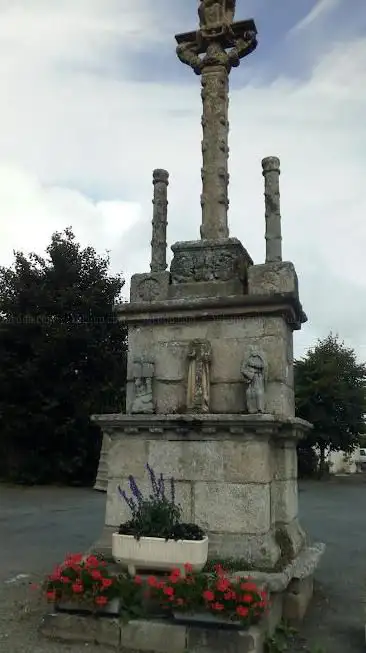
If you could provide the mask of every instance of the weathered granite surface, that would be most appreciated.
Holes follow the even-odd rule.
[[[264,412],[280,415],[294,415],[293,360],[293,337],[292,328],[282,315],[245,315],[245,304],[239,302],[231,308],[237,311],[237,315],[228,313],[227,317],[221,314],[220,319],[181,319],[175,323],[170,322],[167,314],[159,321],[151,323],[147,318],[144,322],[129,325],[128,336],[129,343],[127,381],[127,412],[130,412],[134,394],[134,362],[137,351],[141,357],[148,356],[155,361],[155,372],[153,380],[153,390],[157,414],[185,413],[187,409],[188,357],[190,343],[197,339],[208,341],[211,346],[212,355],[210,369],[210,409],[212,413],[240,414],[246,412],[246,387],[242,374],[242,361],[252,349],[260,349],[266,359],[267,373],[264,401]],[[194,302],[196,316],[200,310]],[[182,309],[188,309],[187,305],[183,305]],[[223,302],[222,312],[226,309]],[[213,301],[213,307],[217,302]]]
[[[97,416],[93,418],[111,438],[108,491],[105,524],[114,528],[129,517],[128,509],[118,496],[117,487],[121,484],[128,488],[128,476],[132,473],[144,493],[148,491],[148,479],[143,472],[146,461],[157,471],[174,476],[177,501],[182,507],[184,520],[195,522],[208,532],[211,557],[238,558],[247,561],[248,567],[272,568],[284,554],[295,557],[304,545],[304,535],[297,522],[298,510],[296,472],[297,459],[294,452],[298,439],[312,427],[306,422],[295,418],[261,414],[251,415],[176,414],[172,415],[121,415]]]
[[[104,618],[96,619],[59,613],[50,613],[45,616],[40,627],[41,633],[46,637],[67,642],[83,642],[85,645],[95,643],[129,653],[186,653],[190,652],[215,653],[226,651],[233,653],[263,653],[265,634],[264,627],[253,627],[245,631],[207,629],[176,624],[169,621],[137,620],[124,624],[120,620]]]

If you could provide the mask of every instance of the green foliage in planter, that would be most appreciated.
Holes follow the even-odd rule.
[[[192,523],[181,522],[182,511],[181,506],[175,503],[175,487],[174,478],[170,478],[170,497],[166,496],[165,480],[162,473],[157,479],[154,470],[146,464],[150,479],[152,491],[148,498],[144,497],[132,475],[129,476],[129,484],[132,496],[128,497],[125,491],[118,487],[119,494],[125,501],[132,513],[132,519],[120,525],[119,534],[124,535],[131,535],[138,539],[142,537],[153,537],[178,540],[202,540],[205,535],[202,529]]]

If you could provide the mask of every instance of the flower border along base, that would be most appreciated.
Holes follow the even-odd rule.
[[[209,613],[201,612],[203,613],[177,612],[173,611],[172,615],[175,623],[187,626],[194,626],[207,629],[217,629],[246,631],[248,628],[238,621],[235,621]]]
[[[137,570],[144,570],[169,571],[175,568],[180,569],[184,574],[184,567],[187,563],[191,565],[193,571],[198,572],[202,570],[207,562],[208,554],[208,538],[207,536],[200,540],[165,540],[161,538],[147,537],[141,537],[138,541],[133,535],[121,535],[118,533],[112,533],[112,556],[117,563],[128,569],[129,575],[135,576]]]
[[[99,606],[87,601],[58,601],[54,604],[56,612],[81,615],[83,616],[92,615],[110,617],[115,617],[120,615],[121,611],[121,602],[119,597],[112,599],[104,606]]]

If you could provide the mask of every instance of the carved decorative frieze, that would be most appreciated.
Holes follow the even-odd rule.
[[[166,299],[168,295],[168,288],[170,281],[170,274],[168,271],[162,272],[140,274],[136,274],[131,277],[130,298],[130,302],[152,302]]]
[[[252,262],[249,255],[239,242],[234,239],[230,239],[223,243],[205,243],[201,241],[182,243],[178,243],[172,246],[174,256],[171,265],[171,278],[172,284],[214,281],[229,281],[233,279],[245,280],[247,268]]]

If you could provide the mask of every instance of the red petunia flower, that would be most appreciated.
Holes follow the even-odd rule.
[[[218,602],[214,603],[211,606],[213,610],[218,611],[222,611],[226,608],[225,607],[222,603]]]
[[[222,566],[223,565],[217,564],[214,566],[214,570],[216,574],[216,575],[221,577],[225,575],[225,572]]]
[[[224,599],[229,601],[231,600],[235,600],[236,598],[236,593],[234,591],[230,590],[224,594]]]
[[[253,596],[250,594],[244,594],[241,598],[241,600],[245,603],[253,603]]]
[[[48,601],[55,601],[56,597],[56,592],[55,590],[51,590],[46,593],[46,597]]]
[[[84,589],[83,585],[79,582],[77,582],[72,585],[72,589],[75,594],[79,594],[83,593]]]
[[[215,597],[214,593],[210,590],[205,590],[202,595],[203,599],[206,601],[210,602],[215,600]]]
[[[95,603],[100,606],[105,606],[108,602],[108,598],[104,596],[99,596],[95,598]]]
[[[156,587],[157,585],[157,580],[155,576],[149,576],[147,580],[147,584],[151,587]]]
[[[102,575],[100,571],[101,570],[94,569],[92,571],[91,569],[90,575],[93,580],[100,580],[102,579]]]
[[[221,592],[225,592],[229,589],[231,584],[229,580],[225,578],[221,578],[217,581],[216,585],[216,589]]]
[[[82,562],[84,557],[84,555],[80,553],[76,554],[72,554],[68,555],[66,559],[65,564],[78,564]]]
[[[258,592],[258,588],[256,584],[252,582],[248,581],[241,583],[240,588],[245,591],[250,592]]]
[[[102,578],[102,587],[105,589],[109,588],[113,584],[113,580],[109,578]]]
[[[167,586],[166,585],[163,589],[163,593],[167,596],[172,597],[174,595],[174,591],[173,587]]]
[[[181,576],[181,572],[179,568],[173,568],[171,571],[171,576],[175,576],[179,577]]]
[[[247,617],[249,613],[249,609],[247,607],[239,605],[236,609],[236,613],[241,617]]]
[[[135,576],[134,581],[135,584],[137,585],[141,585],[143,581],[142,580],[141,576]]]

